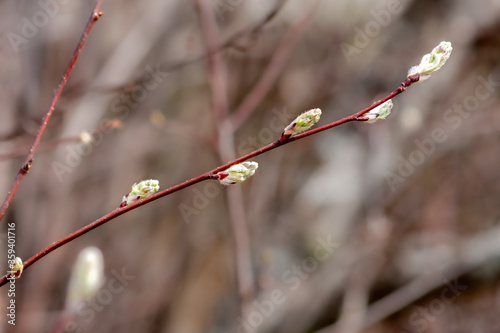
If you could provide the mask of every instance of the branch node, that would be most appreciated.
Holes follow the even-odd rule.
[[[357,121],[367,121],[370,119],[366,116],[361,116],[359,117],[358,117],[353,118]],[[378,114],[377,115],[378,117]]]
[[[214,180],[220,180],[228,176],[229,175],[226,171],[226,173],[220,172],[216,174],[211,174],[209,175],[209,179]]]
[[[283,132],[283,133],[278,141],[279,141],[280,145],[285,144],[291,136],[291,134],[285,134],[285,132]]]
[[[420,75],[419,73],[415,73],[415,74],[410,75],[403,81],[402,86],[402,87],[406,88],[410,86],[412,84],[419,81],[420,79]]]
[[[33,162],[33,158],[30,159],[30,160],[21,167],[21,171],[25,174],[27,174],[29,171]]]
[[[104,13],[100,11],[96,12],[94,12],[93,19],[95,21],[96,21],[101,17],[102,17]]]

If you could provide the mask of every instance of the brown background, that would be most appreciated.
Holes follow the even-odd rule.
[[[256,332],[500,332],[500,260],[500,148],[499,86],[481,87],[482,78],[500,82],[500,1],[416,1],[256,1],[104,0],[103,16],[93,30],[42,140],[50,145],[41,150],[2,223],[2,253],[6,252],[6,222],[16,222],[16,253],[25,260],[54,241],[87,224],[117,207],[135,181],[156,178],[164,189],[277,139],[282,128],[299,113],[317,106],[323,110],[322,125],[362,109],[399,86],[408,69],[442,40],[452,41],[454,51],[447,65],[426,82],[418,83],[395,99],[392,116],[375,124],[353,123],[304,139],[255,158],[260,166],[252,180],[228,189],[207,181],[159,200],[116,219],[61,248],[30,267],[16,283],[17,325],[3,325],[2,329],[14,332],[48,332],[60,321],[72,266],[80,250],[91,244],[103,250],[107,280],[123,269],[134,279],[93,317],[75,315],[74,322],[82,332],[242,332],[241,317],[259,322]],[[0,155],[0,194],[4,197],[32,140],[91,11],[92,1],[52,1],[51,17],[17,47],[10,41],[14,33],[22,37],[23,25],[46,14],[39,1],[0,1]],[[122,128],[98,135],[90,147],[67,141],[50,148],[51,140],[71,138],[118,117]],[[249,101],[248,116],[232,136],[223,131],[224,110],[233,115],[244,100]],[[220,44],[230,40],[211,64],[205,60],[187,62],[205,53],[207,36]],[[335,242],[335,251],[322,262],[314,257],[320,239]],[[286,300],[265,313],[254,304],[268,304],[274,289]],[[158,66],[162,73],[156,87],[146,90],[143,79]],[[1,307],[5,310],[7,288],[1,288]],[[348,56],[341,51],[347,44],[358,49]],[[306,265],[310,272],[293,273],[294,267]],[[200,2],[211,15],[200,17]],[[434,131],[441,131],[438,142],[432,140]],[[54,170],[60,165],[67,166],[61,174]],[[257,84],[262,94],[252,94]]]

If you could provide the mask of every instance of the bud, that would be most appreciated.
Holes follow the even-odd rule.
[[[254,175],[255,172],[258,167],[258,163],[250,161],[248,162],[241,162],[243,163],[233,165],[224,171],[217,173],[217,178],[221,184],[226,185],[230,185],[243,182],[248,178]]]
[[[66,307],[70,310],[75,311],[80,303],[94,297],[104,281],[104,262],[102,253],[98,248],[90,246],[81,251],[73,267],[67,293],[66,302]]]
[[[319,121],[322,112],[319,108],[315,108],[305,112],[301,114],[292,122],[285,128],[282,136],[290,137],[292,135],[298,134],[304,132],[310,128]]]
[[[452,51],[452,47],[450,42],[442,41],[439,45],[434,48],[431,53],[424,55],[422,59],[420,64],[411,68],[408,73],[408,77],[417,74],[421,75],[420,76],[419,82],[428,79],[430,75],[438,70],[443,66],[450,56]]]
[[[367,121],[369,123],[373,123],[380,119],[386,119],[390,113],[393,106],[393,103],[391,99],[390,99],[385,102],[367,113],[363,115],[360,119],[361,120]]]
[[[136,183],[132,186],[131,190],[128,194],[123,197],[120,207],[123,207],[148,197],[156,193],[159,189],[159,181],[151,179],[150,180],[146,180]]]
[[[10,272],[9,270],[10,276],[11,278],[18,279],[21,275],[23,271],[24,265],[22,260],[19,256],[14,259],[14,263],[9,266],[10,268]]]
[[[89,132],[85,131],[81,133],[80,134],[80,141],[86,144],[88,144],[92,142],[93,140],[92,136]]]

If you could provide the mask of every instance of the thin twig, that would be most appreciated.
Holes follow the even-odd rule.
[[[75,143],[82,142],[82,138],[81,135],[74,135],[76,136],[71,136],[52,140],[40,143],[37,152],[48,151],[53,149],[64,143]],[[114,119],[99,126],[90,132],[88,134],[92,137],[102,132],[112,129],[119,128],[122,124],[120,120]],[[24,156],[24,152],[19,149],[6,153],[0,153],[0,160],[5,160],[21,156]]]
[[[449,283],[449,281],[457,278],[472,271],[486,262],[490,262],[500,256],[500,248],[498,241],[500,234],[500,227],[496,227],[491,230],[486,231],[473,236],[460,242],[457,247],[461,249],[461,255],[455,258],[450,257],[445,259],[440,263],[436,265],[436,269],[421,275],[387,295],[371,304],[366,310],[365,318],[361,325],[364,330],[409,306],[413,303],[440,287]],[[335,332],[339,327],[339,323],[337,322],[314,332],[317,333],[328,333]]]
[[[292,26],[285,35],[278,46],[262,76],[235,111],[233,112],[228,120],[231,124],[233,129],[235,130],[240,127],[251,114],[255,108],[262,100],[272,87],[286,63],[286,61],[300,37],[309,22],[317,3],[316,2],[307,13]]]
[[[89,34],[95,24],[102,14],[99,10],[101,5],[102,0],[97,0],[87,24],[76,49],[73,54],[72,58],[57,88],[56,89],[52,100],[43,120],[38,132],[25,160],[19,171],[9,192],[0,208],[0,220],[2,220],[20,185],[22,181],[29,171],[34,160],[34,155],[39,145],[48,123],[61,95],[62,91],[66,84],[68,78],[73,69],[76,62],[87,40]]]
[[[351,121],[360,121],[361,116],[390,99],[405,91],[409,86],[419,80],[418,74],[409,77],[394,91],[365,109],[339,120],[315,129],[290,137],[285,140],[278,140],[241,157],[226,163],[212,170],[179,184],[162,191],[158,192],[151,196],[129,205],[122,207],[116,209],[84,227],[57,241],[24,262],[24,270],[46,255],[67,243],[104,224],[125,213],[153,201],[193,185],[209,179],[216,179],[216,173],[227,169],[232,165],[237,164],[287,144]],[[7,274],[0,279],[0,286],[6,284],[10,275]]]
[[[219,53],[231,48],[240,49],[236,44],[242,37],[255,35],[264,29],[265,25],[272,21],[278,14],[283,7],[287,0],[279,0],[277,3],[266,16],[250,26],[242,29],[226,39],[224,42],[211,50],[207,50],[201,54],[194,56],[189,59],[175,62],[164,62],[160,63],[160,67],[163,72],[168,72],[170,73],[181,69],[204,60],[211,55]],[[150,75],[148,74],[142,74],[127,82],[116,86],[97,86],[90,89],[91,90],[107,93],[115,92],[124,89],[126,92],[128,87],[133,87],[144,80],[144,75]]]
[[[206,43],[208,56],[207,60],[209,72],[209,77],[212,95],[213,110],[215,114],[217,123],[223,120],[228,115],[227,88],[227,77],[225,68],[220,54],[216,54],[215,50],[216,50],[219,43],[219,36],[216,23],[211,8],[207,2],[203,0],[195,0],[196,4],[199,9],[199,12],[203,35]]]

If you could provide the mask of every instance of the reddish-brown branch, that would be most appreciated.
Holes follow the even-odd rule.
[[[289,143],[326,130],[357,119],[359,117],[392,98],[405,91],[410,85],[419,80],[418,75],[406,79],[401,86],[385,97],[365,109],[339,120],[315,129],[293,136],[282,142],[278,140],[270,144],[234,160],[226,163],[214,169],[196,177],[157,193],[149,197],[130,205],[116,209],[77,231],[57,241],[24,262],[24,270],[46,255],[67,243],[75,239],[125,213],[153,201],[208,179],[216,179],[215,174],[228,168],[232,165],[237,164]],[[0,286],[7,283],[9,275],[7,274],[0,279]]]
[[[56,105],[58,102],[63,89],[72,70],[87,40],[89,34],[96,22],[102,14],[99,10],[101,5],[102,0],[97,0],[90,18],[87,24],[76,49],[73,54],[72,58],[59,84],[54,93],[54,95],[33,143],[23,164],[19,171],[9,192],[0,208],[0,220],[2,220],[20,185],[22,181],[30,169],[34,159],[34,155],[40,143],[42,137]]]
[[[391,93],[363,110],[334,122],[314,129],[294,136],[289,138],[285,143],[297,140],[323,131],[340,125],[351,121],[355,121],[360,117],[371,110],[403,92],[412,84],[419,81],[419,75],[418,74],[408,77],[401,85],[401,86]]]

